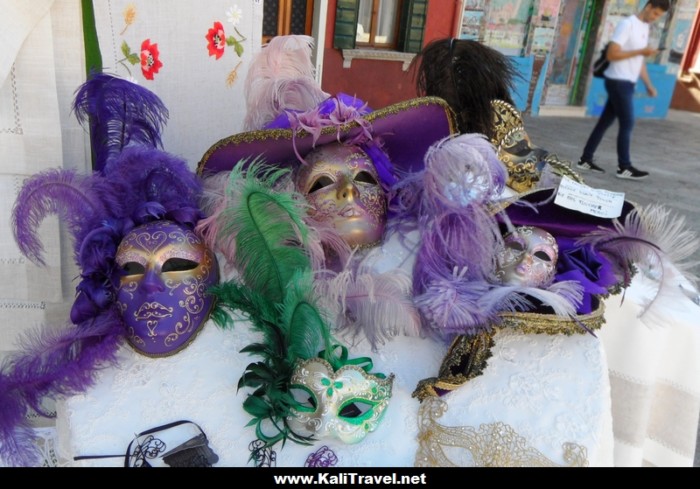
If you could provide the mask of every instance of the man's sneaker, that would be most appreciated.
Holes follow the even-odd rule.
[[[634,180],[642,180],[648,177],[649,173],[644,171],[639,170],[631,166],[627,167],[618,169],[616,175],[617,178]]]
[[[596,165],[591,161],[584,161],[583,159],[579,159],[578,163],[576,165],[577,168],[582,170],[586,170],[598,173],[605,173],[604,169]]]

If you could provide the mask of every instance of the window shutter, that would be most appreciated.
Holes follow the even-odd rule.
[[[407,0],[403,2],[403,8],[401,13],[398,48],[401,52],[418,53],[422,48],[424,32],[427,10],[428,0]]]
[[[333,47],[337,49],[355,49],[359,4],[359,0],[337,0],[336,16]]]

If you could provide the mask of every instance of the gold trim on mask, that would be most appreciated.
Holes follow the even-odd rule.
[[[507,169],[509,177],[506,183],[508,187],[520,193],[526,192],[535,188],[540,179],[541,172],[536,169],[537,162],[530,158],[519,159],[510,155],[505,149],[504,145],[508,138],[518,131],[526,132],[521,114],[515,107],[502,100],[497,99],[490,102],[493,109],[493,123],[494,135],[491,141],[495,148],[499,158],[503,162]],[[571,161],[563,160],[556,155],[551,153],[544,157],[544,163],[550,166],[554,174],[563,177],[568,177],[579,183],[584,183],[583,178],[571,168]]]
[[[442,425],[437,421],[448,409],[447,403],[437,398],[432,398],[421,405],[419,412],[419,430],[418,439],[419,445],[414,464],[417,467],[456,467],[465,464],[456,464],[449,456],[446,449],[450,450],[461,449],[469,455],[474,467],[585,467],[589,466],[586,447],[573,443],[563,443],[562,448],[566,465],[556,464],[535,448],[528,445],[527,439],[518,434],[511,426],[502,422],[483,424],[477,429],[470,426],[451,427]]]

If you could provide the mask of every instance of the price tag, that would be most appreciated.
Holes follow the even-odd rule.
[[[621,215],[624,202],[624,193],[610,191],[602,189],[597,189],[576,182],[567,177],[563,177],[560,184],[555,198],[554,203],[560,206],[594,216],[604,218],[616,218]]]

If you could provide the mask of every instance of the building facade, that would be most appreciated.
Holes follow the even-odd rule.
[[[623,17],[637,12],[647,0],[292,0],[265,1],[266,19],[263,36],[293,33],[314,35],[317,42],[317,65],[322,87],[330,93],[342,92],[361,95],[375,108],[416,96],[415,79],[411,64],[414,54],[430,40],[448,37],[478,40],[512,57],[523,76],[525,85],[517,88],[518,108],[536,114],[541,106],[580,106],[592,115],[600,108],[603,92],[601,80],[592,79],[590,65],[612,34],[615,25]],[[641,117],[663,117],[669,107],[685,110],[700,111],[700,84],[698,80],[698,18],[699,0],[676,0],[668,14],[651,27],[651,45],[665,48],[656,58],[647,61],[660,95],[657,100],[639,100]]]

